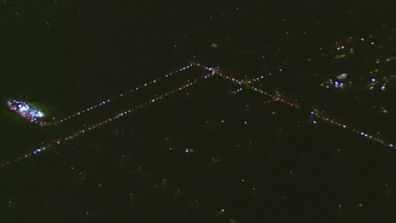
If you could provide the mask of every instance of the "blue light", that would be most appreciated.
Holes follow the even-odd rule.
[[[9,109],[17,113],[26,119],[32,122],[34,122],[41,118],[45,117],[44,113],[32,107],[28,104],[26,102],[14,100],[10,100],[6,102]]]

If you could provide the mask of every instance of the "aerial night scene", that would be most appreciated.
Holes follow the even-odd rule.
[[[146,1],[124,0],[109,1],[77,0],[0,0],[0,223],[77,223],[81,222],[128,223],[340,223],[396,223],[396,3],[362,2],[252,0],[238,1]]]

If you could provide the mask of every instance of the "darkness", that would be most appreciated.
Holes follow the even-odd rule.
[[[47,0],[43,1],[1,0],[0,6],[0,101],[5,105],[0,107],[0,164],[11,163],[0,168],[0,222],[58,222],[215,222],[238,223],[273,222],[372,222],[385,223],[396,222],[396,155],[394,145],[396,141],[396,23],[395,18],[396,4],[386,3],[301,1],[135,1]],[[7,110],[6,101],[11,98],[23,100],[44,111],[47,122],[53,117],[62,118],[87,108],[113,96],[117,98],[107,105],[52,127],[40,127]],[[238,86],[218,76],[203,80],[204,71],[196,67],[167,78],[163,76],[192,62],[206,64],[245,81],[264,76],[253,84]],[[160,97],[196,78],[198,82],[194,85],[134,111],[119,119],[56,145],[57,141],[146,102],[155,97]],[[258,87],[268,93],[298,104],[296,108],[253,91],[251,87]],[[156,78],[162,79],[126,96],[119,97],[120,93],[149,82]],[[40,145],[51,149],[17,162],[18,157],[31,153]],[[314,110],[318,116],[309,115]]]

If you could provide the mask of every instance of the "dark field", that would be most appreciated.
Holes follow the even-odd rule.
[[[231,1],[222,3],[173,1],[160,2],[116,1],[48,1],[2,0],[0,5],[0,98],[3,105],[0,109],[0,162],[7,165],[0,168],[0,223],[35,222],[39,223],[54,222],[188,222],[245,223],[268,222],[365,222],[388,223],[396,222],[396,23],[394,15],[396,4],[332,4],[320,2]],[[23,119],[7,109],[5,104],[9,97],[26,101],[45,112],[47,122],[53,117],[63,118],[114,96],[112,102],[53,127],[40,127]],[[201,78],[207,71],[194,67],[164,79],[166,74],[192,62],[205,64],[244,81],[242,85],[234,84],[216,75],[208,79]],[[88,132],[88,127],[142,104],[141,108]],[[285,99],[287,104],[253,91],[255,86],[278,98]],[[173,91],[198,78],[197,83],[168,96],[166,92]],[[143,84],[142,90],[120,97],[120,93]],[[145,88],[144,83],[159,77],[163,78]],[[33,155],[37,148],[49,146],[48,150]],[[79,135],[70,140],[63,140],[77,131]],[[29,153],[29,158],[14,161]]]

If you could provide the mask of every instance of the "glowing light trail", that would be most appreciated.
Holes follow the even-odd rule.
[[[29,152],[20,156],[14,160],[0,163],[0,167],[4,167],[30,158],[43,152],[53,148],[57,145],[59,145],[83,135],[96,129],[111,123],[134,112],[142,109],[160,101],[168,97],[191,87],[203,79],[207,79],[213,76],[217,76],[236,85],[241,89],[247,89],[269,98],[271,100],[263,102],[267,104],[273,102],[280,103],[289,107],[307,112],[309,116],[314,117],[321,121],[342,129],[345,129],[367,139],[392,149],[396,148],[395,144],[389,143],[382,139],[369,134],[364,131],[351,127],[348,125],[336,120],[325,114],[325,113],[311,107],[303,108],[306,107],[294,100],[287,99],[279,95],[273,94],[252,85],[263,78],[263,76],[247,81],[237,79],[223,72],[219,68],[215,68],[197,63],[192,63],[166,75],[164,77],[153,80],[119,95],[105,100],[82,111],[68,116],[55,122],[60,123],[80,115],[80,114],[89,112],[102,106],[106,105],[112,101],[124,96],[130,94],[150,85],[157,83],[162,79],[167,78],[177,73],[196,67],[201,68],[205,74],[201,77],[187,82],[183,85],[170,91],[164,93],[153,97],[144,103],[130,108],[125,111],[117,113],[106,119],[78,130],[67,136],[55,139],[48,143],[36,148]],[[24,104],[22,104],[22,110],[24,110]]]
[[[88,133],[96,129],[104,126],[132,113],[142,109],[160,101],[170,96],[187,89],[191,87],[203,79],[207,79],[211,77],[215,74],[211,68],[207,67],[203,69],[209,72],[209,73],[202,76],[202,78],[197,78],[191,81],[189,79],[186,83],[179,87],[152,98],[143,103],[128,109],[128,110],[121,112],[115,114],[110,117],[99,122],[78,130],[67,136],[55,139],[50,142],[43,145],[35,148],[31,151],[20,156],[14,160],[0,163],[0,167],[5,167],[30,158],[43,152],[52,149],[56,146],[65,143],[78,137]]]
[[[396,149],[396,145],[392,143],[386,142],[385,140],[370,134],[363,130],[360,130],[351,126],[336,120],[328,115],[324,112],[320,112],[319,110],[311,108],[303,108],[303,105],[299,103],[294,100],[290,100],[277,95],[272,94],[257,87],[251,86],[248,84],[252,82],[246,82],[237,79],[229,75],[224,73],[217,69],[216,72],[217,76],[221,77],[226,80],[230,81],[235,84],[242,87],[263,95],[270,98],[270,100],[263,103],[267,104],[270,102],[275,102],[280,103],[289,107],[304,111],[308,113],[312,117],[314,117],[321,121],[336,127],[347,130],[361,137],[363,137],[371,141],[381,144],[381,145],[391,149]]]
[[[164,80],[174,76],[182,73],[194,67],[195,63],[190,63],[175,70],[150,81],[148,81],[138,86],[125,91],[115,96],[99,100],[99,102],[83,109],[79,111],[59,119],[55,117],[52,118],[52,121],[46,121],[40,120],[44,115],[43,113],[35,109],[30,106],[25,102],[13,100],[9,100],[7,103],[8,108],[16,112],[22,116],[29,121],[42,127],[45,127],[58,125],[70,120],[91,112],[100,108],[104,108],[104,107],[121,98],[127,97],[148,87],[156,84]]]

